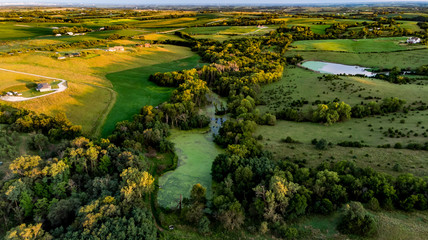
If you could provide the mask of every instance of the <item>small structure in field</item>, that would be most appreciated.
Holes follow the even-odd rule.
[[[124,47],[122,46],[114,46],[116,47],[112,47],[108,48],[109,53],[110,52],[123,51],[124,51]]]
[[[60,56],[56,59],[61,60],[65,60],[67,58],[64,56]]]
[[[146,43],[145,42],[144,47],[149,48],[147,47],[151,47],[151,44],[150,43]]]
[[[407,43],[412,44],[416,44],[421,42],[421,39],[418,37],[411,37],[407,39]]]
[[[37,85],[36,90],[40,92],[42,92],[51,91],[52,89],[50,84],[48,83],[40,83],[38,84]]]
[[[66,34],[70,35],[71,36],[75,35],[74,34],[73,32],[67,32]]]
[[[54,35],[57,37],[63,36],[62,35],[58,33],[59,34]]]

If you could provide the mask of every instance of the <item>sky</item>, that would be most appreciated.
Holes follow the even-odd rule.
[[[100,4],[123,5],[193,5],[269,5],[267,4],[284,5],[309,4],[311,3],[324,4],[332,4],[336,3],[340,4],[349,3],[355,3],[368,2],[372,3],[393,2],[428,2],[428,0],[262,0],[264,1],[256,0],[183,0],[0,0],[0,5],[9,4],[18,4],[16,3],[25,4],[36,4],[51,3],[60,5],[63,4]]]

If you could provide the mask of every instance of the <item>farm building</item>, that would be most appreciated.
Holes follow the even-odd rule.
[[[42,92],[51,91],[52,89],[50,84],[48,83],[39,83],[41,84],[37,84],[36,90],[40,92]]]
[[[75,35],[74,34],[73,32],[67,32],[66,34],[70,35],[71,36]]]
[[[420,43],[421,41],[421,39],[417,37],[411,37],[407,39],[407,43],[414,44]]]
[[[143,47],[147,48],[152,46],[151,45],[150,43],[145,43],[144,45],[142,44],[136,44],[136,47],[142,48]]]
[[[58,60],[63,60],[67,58],[64,56],[60,56],[59,55]]]
[[[60,37],[62,35],[58,33],[59,34],[54,35],[57,37]]]
[[[120,51],[124,51],[124,47],[122,46],[114,46],[116,47],[112,47],[108,48],[108,51],[111,52]]]

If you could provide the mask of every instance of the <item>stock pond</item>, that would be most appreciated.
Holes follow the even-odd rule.
[[[193,185],[199,183],[207,189],[207,198],[210,198],[212,193],[211,188],[212,183],[211,172],[212,163],[217,155],[224,151],[213,142],[213,133],[218,133],[221,124],[227,119],[215,116],[214,111],[214,106],[210,106],[203,111],[212,119],[209,128],[197,129],[188,131],[172,129],[170,139],[175,145],[175,150],[178,157],[178,165],[176,169],[166,173],[160,177],[159,181],[158,202],[161,207],[170,208],[177,207],[181,194],[184,198],[188,198]]]
[[[366,68],[358,66],[347,65],[335,63],[326,62],[318,61],[307,61],[303,63],[302,62],[302,67],[318,72],[323,73],[333,74],[337,75],[341,74],[354,75],[363,75],[369,77],[375,76],[376,74],[371,72]]]

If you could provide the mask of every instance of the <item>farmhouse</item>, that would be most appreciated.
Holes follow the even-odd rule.
[[[124,47],[122,46],[114,46],[116,47],[112,47],[108,48],[108,51],[111,52],[120,51],[124,51]]]
[[[146,47],[151,47],[151,44],[150,43],[146,43],[145,42],[144,47],[148,48]]]
[[[421,41],[421,39],[417,37],[411,37],[407,39],[407,43],[414,44],[420,43]]]
[[[39,83],[41,84],[37,84],[36,90],[40,92],[42,92],[51,91],[52,89],[50,84],[48,83]]]

